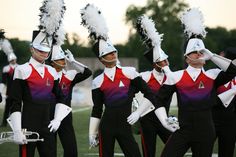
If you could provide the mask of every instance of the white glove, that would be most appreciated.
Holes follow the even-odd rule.
[[[233,85],[232,81],[231,83],[232,87],[230,87],[232,88],[218,95],[219,98],[224,106],[224,107],[228,107],[228,106],[231,102],[235,96],[236,94],[236,85]]]
[[[72,109],[68,106],[61,103],[57,103],[55,109],[54,115],[54,119],[52,120],[48,126],[48,127],[50,130],[50,132],[56,132],[60,125],[62,120],[70,113]]]
[[[140,117],[140,114],[136,111],[132,113],[131,114],[127,119],[127,122],[131,125],[132,125],[138,121]]]
[[[141,116],[143,116],[151,111],[155,108],[151,102],[146,98],[144,98],[142,102],[142,103],[139,104],[137,100],[135,99],[133,100],[133,104],[137,104],[136,105],[138,104],[138,108],[132,113],[131,114],[127,119],[127,122],[131,125],[132,125],[138,121]]]
[[[232,84],[230,85],[232,85],[231,89],[233,89],[235,96],[236,94],[236,85],[234,85],[233,81]]]
[[[50,121],[50,125],[49,123],[48,128],[50,128],[50,132],[56,132],[58,129],[61,123],[61,121],[56,119],[52,119],[54,120]]]
[[[68,49],[64,51],[67,53],[65,59],[66,57],[67,62],[68,60],[67,65],[67,69],[70,70],[77,70],[75,71],[79,72],[83,73],[85,68],[86,68],[88,67],[83,64],[75,60],[73,55],[70,50],[69,51]]]
[[[73,55],[71,51],[67,49],[68,50],[65,50],[66,55],[65,56],[66,59],[70,62],[74,62],[75,60]]]
[[[156,115],[162,124],[165,128],[172,132],[175,132],[178,128],[179,130],[179,125],[176,123],[177,124],[173,123],[173,124],[169,122],[169,118],[167,117],[166,110],[164,107],[161,107],[157,109],[156,108],[155,113]]]
[[[26,136],[24,135],[22,131],[15,131],[13,137],[14,143],[22,145],[25,144],[27,144]]]
[[[207,49],[203,49],[199,51],[202,53],[203,53],[203,55],[202,59],[206,60],[210,60],[214,55],[212,52]]]
[[[7,120],[10,126],[13,131],[13,139],[16,144],[25,144],[27,143],[26,138],[27,137],[23,134],[21,124],[21,112],[13,112]]]
[[[99,144],[98,135],[98,130],[100,122],[100,119],[95,117],[90,117],[89,130],[89,143],[91,149],[91,147],[95,147]]]
[[[171,116],[166,119],[168,126],[171,126],[171,129],[172,127],[174,131],[180,128],[179,125],[179,123],[177,117]]]
[[[89,142],[90,148],[98,146],[99,142],[98,137],[98,135],[89,135]]]
[[[132,103],[132,107],[131,111],[133,112],[137,110],[140,104],[139,103],[137,99],[135,98],[134,97]]]
[[[210,60],[224,71],[226,71],[228,68],[231,62],[231,60],[224,57],[223,57],[211,52],[207,49],[203,49],[199,51],[201,52],[205,55],[204,56],[202,59],[207,60],[211,59]]]

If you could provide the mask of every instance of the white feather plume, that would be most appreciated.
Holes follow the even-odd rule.
[[[81,9],[81,13],[82,23],[88,30],[90,34],[90,36],[95,35],[95,39],[97,38],[101,38],[101,37],[106,40],[107,40],[108,36],[108,27],[107,27],[105,19],[101,13],[98,9],[97,7],[96,7],[92,4],[87,4],[85,8]]]
[[[141,26],[144,32],[142,33],[146,34],[146,38],[148,38],[145,40],[149,40],[150,38],[152,45],[152,46],[156,46],[159,45],[160,47],[161,43],[161,42],[163,39],[162,40],[163,34],[158,34],[160,33],[156,31],[158,30],[156,30],[154,21],[150,18],[149,19],[146,15],[142,15],[141,18]]]
[[[182,15],[180,19],[182,23],[183,25],[184,23],[185,29],[184,31],[188,36],[189,39],[192,35],[202,35],[200,36],[205,37],[207,32],[205,30],[204,22],[204,18],[202,12],[197,8],[192,8],[189,10],[185,11]]]
[[[3,39],[1,45],[1,47],[3,51],[7,56],[12,53],[14,53],[12,47],[10,43],[7,39]]]
[[[65,32],[63,23],[61,23],[61,24],[55,35],[55,37],[57,45],[61,45],[64,44],[65,36],[66,32]]]
[[[47,0],[43,2],[43,8],[41,8],[41,11],[40,26],[42,26],[49,35],[53,35],[54,32],[59,28],[61,21],[62,18],[65,11],[64,1],[62,0]]]

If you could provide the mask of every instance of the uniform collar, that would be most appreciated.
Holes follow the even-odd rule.
[[[18,64],[10,64],[8,65],[14,69],[17,65]]]
[[[204,69],[202,68],[195,68],[189,65],[186,70],[188,74],[189,74],[193,81],[197,81],[196,80],[200,74],[202,70],[204,73]]]
[[[113,66],[115,67],[109,68],[105,67],[104,72],[105,75],[112,81],[114,81],[116,69],[117,66]]]
[[[32,57],[31,56],[29,63],[33,65],[33,67],[36,67],[34,68],[39,67],[44,67],[45,66],[44,62],[43,64],[37,61]]]
[[[163,72],[159,72],[154,69],[153,68],[152,74],[153,72],[154,77],[159,83],[160,84],[164,83],[163,82],[164,76],[165,76]]]
[[[42,78],[44,77],[45,69],[44,70],[45,65],[43,62],[43,64],[37,61],[33,58],[31,56],[29,63],[32,65]]]

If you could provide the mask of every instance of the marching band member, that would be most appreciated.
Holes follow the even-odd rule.
[[[144,15],[138,17],[136,25],[137,30],[143,40],[149,49],[144,55],[147,59],[153,66],[153,70],[140,73],[140,74],[152,91],[155,98],[160,88],[163,84],[166,79],[167,75],[169,68],[168,57],[165,53],[161,48],[161,43],[163,34],[158,33],[155,27],[155,23],[151,19]],[[158,135],[165,144],[171,134],[171,132],[162,125],[160,121],[155,114],[154,110],[148,109],[152,112],[147,113],[147,114],[142,116],[140,120],[142,141],[143,155],[145,157],[155,157],[156,151],[156,140]],[[166,108],[168,114],[171,97],[168,101]],[[165,68],[165,73],[164,71]]]
[[[236,91],[236,80],[235,78],[225,84],[218,87],[217,92],[218,96],[216,105],[213,106],[212,113],[215,126],[216,136],[217,139],[218,137],[218,157],[232,157],[234,156],[234,152],[236,140],[236,105],[236,101],[235,97]],[[236,59],[236,48],[230,47],[225,50],[219,54],[227,58],[232,60]]]
[[[215,134],[214,124],[212,118],[212,111],[211,113],[212,104],[216,103],[216,99],[217,94],[216,89],[230,80],[236,75],[236,68],[233,61],[230,60],[213,53],[206,49],[201,37],[205,37],[206,33],[203,24],[203,20],[202,13],[196,8],[191,8],[182,15],[181,20],[185,27],[185,31],[187,34],[189,39],[187,42],[184,56],[188,66],[186,69],[173,72],[172,77],[168,77],[164,84],[159,91],[157,98],[157,104],[159,107],[155,112],[162,123],[165,127],[166,112],[164,106],[166,106],[169,99],[173,92],[177,92],[178,110],[178,116],[180,128],[173,133],[168,140],[162,153],[161,157],[182,157],[189,148],[191,148],[193,156],[198,157],[211,157],[214,142]],[[206,71],[203,68],[206,60],[210,60],[223,70],[213,69]]]
[[[65,103],[66,103],[67,106],[71,107],[71,103],[73,88],[77,83],[81,82],[89,77],[92,73],[90,69],[86,66],[78,62],[74,59],[73,55],[69,50],[63,51],[61,47],[64,41],[64,35],[63,31],[57,31],[57,35],[56,42],[52,49],[51,63],[57,72],[59,76],[59,85],[66,99]],[[64,157],[76,157],[78,156],[76,139],[74,129],[72,122],[72,113],[70,112],[62,121],[60,126],[57,132],[59,136],[64,152]],[[59,30],[62,30],[61,26]],[[62,39],[63,41],[60,40]]]
[[[9,41],[5,38],[4,33],[6,32],[2,31],[1,32],[0,38],[1,42],[1,47],[4,52],[7,56],[7,57],[9,64],[3,67],[2,78],[2,82],[6,88],[6,100],[4,112],[2,121],[1,126],[3,126],[3,127],[7,125],[7,119],[9,116],[10,112],[10,108],[11,104],[8,95],[10,95],[10,91],[13,78],[13,74],[14,70],[18,64],[17,63],[17,58],[14,52],[13,51],[12,47]]]
[[[45,61],[49,56],[52,46],[52,39],[54,34],[58,28],[64,11],[64,2],[56,0],[49,1],[45,0],[40,10],[41,11],[40,26],[38,31],[33,31],[33,36],[30,50],[31,50],[32,55],[29,62],[19,66],[15,69],[10,97],[12,103],[11,114],[8,120],[13,131],[15,143],[20,144],[20,157],[33,157],[35,153],[37,147],[40,157],[54,157],[54,147],[55,139],[52,131],[56,131],[59,127],[63,119],[71,112],[71,108],[65,104],[65,98],[59,87],[58,76],[54,68],[45,64]],[[27,143],[26,138],[22,131],[22,128],[39,133],[40,137],[45,140],[42,142]],[[56,106],[53,120],[50,121],[50,109],[52,100],[55,95],[56,99]]]
[[[122,67],[117,64],[118,57],[117,56],[117,51],[109,39],[107,35],[108,30],[107,30],[105,22],[99,10],[89,3],[81,12],[82,18],[82,24],[88,28],[90,33],[90,37],[93,37],[97,40],[93,47],[93,51],[100,61],[105,67],[103,73],[98,76],[93,80],[92,91],[92,97],[94,105],[90,119],[89,130],[89,140],[92,147],[97,145],[99,142],[99,155],[102,157],[109,157],[114,156],[114,148],[116,139],[126,157],[142,157],[137,144],[133,136],[130,123],[137,121],[144,109],[146,109],[145,104],[139,108],[136,112],[131,114],[131,106],[134,95],[141,90],[148,103],[155,103],[153,96],[151,91],[133,67]],[[105,105],[104,112],[103,111],[103,105]],[[128,122],[126,121],[128,116]]]

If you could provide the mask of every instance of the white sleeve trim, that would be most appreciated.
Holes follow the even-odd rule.
[[[100,88],[101,84],[102,85],[104,78],[104,73],[101,74],[95,78],[92,82],[92,89]]]
[[[207,72],[204,72],[206,76],[207,76],[212,79],[215,80],[217,76],[218,76],[221,71],[220,69],[216,68],[215,69],[211,69],[206,71]]]
[[[166,74],[166,78],[167,77],[165,82],[163,83],[166,85],[173,85],[180,81],[183,75],[184,71],[185,70],[181,70],[174,72],[170,72]]]
[[[6,66],[4,66],[3,69],[3,73],[8,73],[10,69],[10,66],[8,65]]]
[[[234,89],[230,89],[226,91],[218,95],[218,96],[222,103],[223,103],[224,107],[228,107],[229,103],[230,104],[234,97],[236,93],[236,91]]]
[[[59,76],[55,69],[52,67],[48,65],[46,65],[47,68],[49,73],[54,77],[54,80],[58,80]]]
[[[144,72],[140,73],[140,75],[145,82],[148,82],[150,80],[151,76],[151,72],[149,71]]]
[[[65,77],[66,75],[66,78],[72,81],[75,77],[78,72],[75,70],[69,70],[68,72],[67,70]]]
[[[133,79],[141,75],[136,71],[137,70],[133,67],[122,67],[122,71],[124,75],[130,79]]]
[[[18,79],[26,80],[24,79],[26,79],[31,75],[32,71],[32,67],[27,63],[25,63],[25,64],[17,66],[15,69],[14,76],[13,75],[13,80]]]

